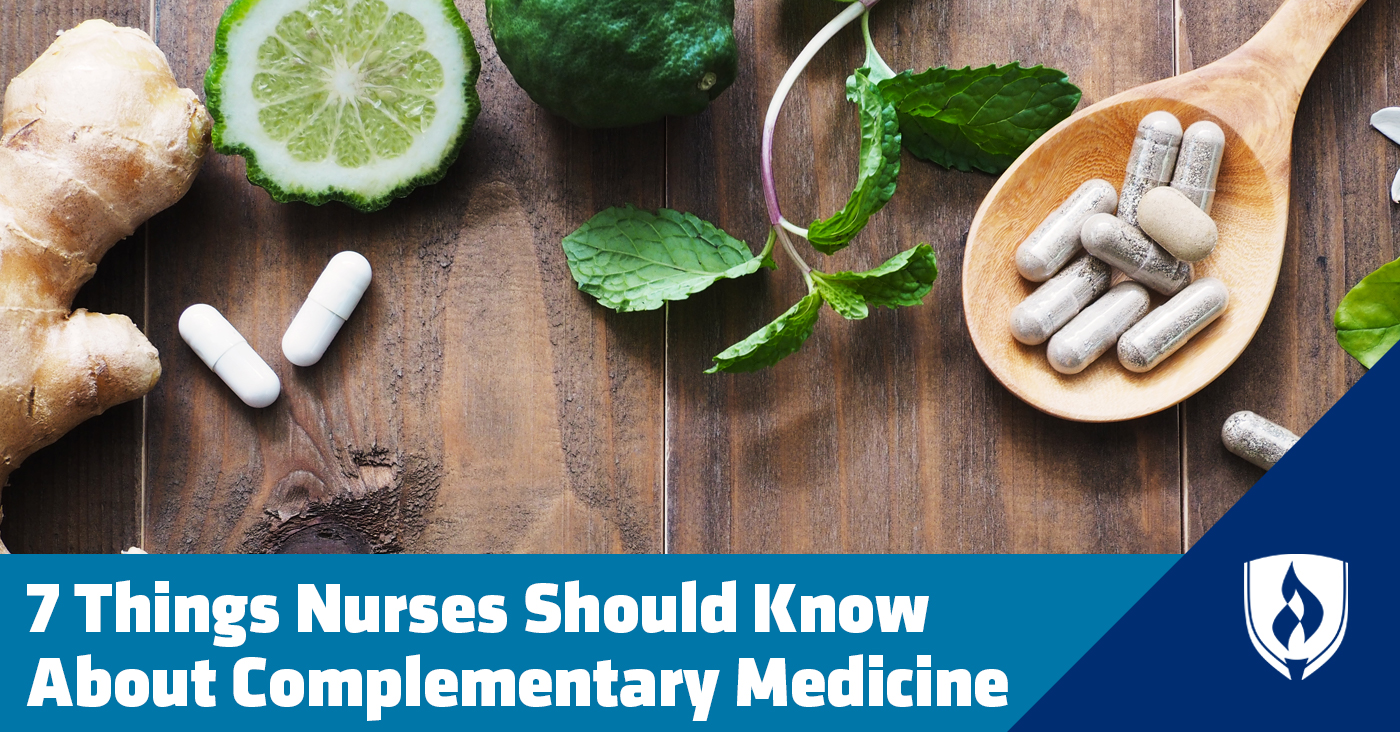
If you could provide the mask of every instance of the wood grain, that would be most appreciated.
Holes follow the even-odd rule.
[[[1179,472],[1176,418],[1173,411],[1113,427],[1067,423],[1034,410],[1001,387],[977,359],[962,321],[961,252],[972,212],[993,183],[991,176],[947,171],[906,156],[898,194],[849,249],[818,267],[866,268],[920,241],[931,241],[940,258],[941,277],[923,308],[875,312],[868,320],[849,324],[827,312],[803,350],[770,371],[747,375],[703,376],[709,357],[774,318],[804,292],[793,267],[723,286],[670,308],[668,340],[668,488],[670,547],[675,551],[1165,552],[1179,550]],[[873,35],[895,68],[997,63],[1019,60],[1061,67],[1084,89],[1086,104],[1171,73],[1173,6],[1162,2],[1050,4],[888,3],[874,8]],[[764,233],[757,155],[759,115],[789,60],[836,10],[821,4],[787,0],[781,3],[740,4],[741,80],[705,117],[672,121],[669,131],[668,201],[756,242]],[[779,187],[789,218],[800,221],[837,210],[855,178],[855,117],[843,98],[843,80],[861,59],[860,34],[849,30],[821,52],[795,89],[778,127]],[[1091,53],[1079,39],[1099,39]]]
[[[0,522],[0,538],[10,551],[26,553],[114,552],[140,543],[142,402],[138,400],[117,406],[90,420],[26,461],[3,489],[4,522]],[[63,2],[0,0],[0,85],[23,70],[52,43],[58,31],[69,29],[90,18],[104,18],[116,24],[149,30],[148,4],[131,0],[83,0]],[[109,251],[92,279],[77,295],[73,307],[129,316],[139,327],[143,325],[145,306],[145,277],[146,231],[144,227]]]
[[[576,292],[563,259],[559,239],[599,208],[627,201],[653,207],[662,203],[663,129],[660,125],[607,133],[584,133],[541,111],[520,91],[493,53],[480,2],[459,2],[483,55],[482,114],[461,157],[444,181],[368,216],[340,206],[279,205],[245,180],[241,159],[213,155],[190,195],[151,228],[150,336],[166,357],[166,376],[149,398],[147,547],[159,552],[390,551],[659,551],[662,547],[661,463],[663,315],[611,316]],[[330,256],[347,248],[366,254],[376,271],[372,287],[322,362],[306,370],[293,367],[280,356],[281,334]],[[175,323],[185,306],[205,301],[219,308],[283,378],[283,396],[265,411],[245,408],[179,340]],[[203,77],[223,3],[159,2],[160,35],[178,77],[196,85]]]
[[[1253,410],[1302,434],[1358,379],[1365,371],[1335,343],[1331,314],[1348,289],[1374,269],[1396,257],[1397,222],[1394,205],[1388,199],[1389,184],[1400,161],[1400,149],[1367,125],[1372,112],[1397,102],[1388,81],[1395,68],[1390,49],[1400,22],[1400,9],[1393,3],[1371,2],[1362,8],[1322,61],[1302,98],[1295,128],[1289,232],[1274,300],[1256,336],[1232,368],[1183,406],[1188,488],[1188,541],[1194,543],[1264,472],[1225,451],[1219,431],[1228,415],[1243,409]],[[1258,27],[1279,3],[1268,0],[1227,5],[1183,0],[1186,30],[1197,64],[1214,59]]]

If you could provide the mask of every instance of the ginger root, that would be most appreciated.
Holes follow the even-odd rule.
[[[23,460],[85,420],[113,406],[147,394],[162,373],[157,351],[127,316],[70,311],[73,296],[94,273],[101,256],[151,216],[177,202],[188,190],[207,150],[211,120],[194,92],[179,87],[162,52],[145,33],[92,19],[61,35],[40,58],[12,81],[6,90],[0,132],[0,488]]]

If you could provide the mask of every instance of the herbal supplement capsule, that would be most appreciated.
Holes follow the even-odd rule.
[[[285,333],[282,342],[283,353],[288,360],[297,366],[308,367],[319,361],[342,326],[348,319],[369,285],[372,273],[370,263],[361,255],[352,251],[345,251],[332,258],[311,290],[307,299]]]
[[[1194,336],[1221,315],[1228,305],[1229,294],[1225,284],[1218,279],[1207,277],[1196,281],[1145,317],[1119,339],[1118,346],[1119,360],[1125,368],[1139,373],[1151,370],[1184,345]]]
[[[1059,273],[1043,284],[1013,309],[1010,318],[1011,333],[1019,341],[1028,345],[1037,345],[1048,339],[1083,308],[1108,289],[1111,278],[1111,267],[1090,255],[1083,255],[1064,267]]]
[[[1081,233],[1081,240],[1086,251],[1122,271],[1129,277],[1162,294],[1173,295],[1189,284],[1193,275],[1190,263],[1181,261],[1152,241],[1138,228],[1113,215],[1097,214],[1086,221]]]
[[[183,339],[207,366],[213,370],[240,399],[250,407],[261,408],[272,404],[280,393],[280,380],[237,330],[212,306],[205,304],[196,304],[185,310],[179,321],[179,331]]]
[[[1207,215],[1211,212],[1215,196],[1215,188],[1223,157],[1225,138],[1223,131],[1215,122],[1201,121],[1193,124],[1185,130],[1170,187],[1180,191]]]
[[[1144,195],[1138,210],[1139,226],[1144,233],[1174,256],[1189,262],[1195,262],[1205,259],[1213,250],[1218,242],[1218,230],[1214,221],[1181,192],[1171,187],[1158,187]]]
[[[1058,208],[1045,219],[1019,247],[1016,253],[1017,269],[1023,277],[1034,282],[1043,282],[1055,274],[1080,248],[1080,232],[1086,219],[1096,213],[1113,213],[1118,203],[1117,193],[1110,182],[1100,179],[1091,179],[1083,184]]]
[[[1268,471],[1300,438],[1289,430],[1251,411],[1240,411],[1229,417],[1222,427],[1222,440],[1229,451]]]
[[[1081,312],[1050,339],[1046,355],[1053,368],[1061,373],[1074,374],[1081,372],[1116,344],[1120,336],[1135,324],[1149,311],[1150,297],[1146,289],[1134,282],[1122,282]]]
[[[1127,167],[1126,176],[1119,195],[1118,216],[1132,225],[1137,225],[1137,208],[1142,196],[1150,189],[1167,184],[1171,180],[1182,137],[1182,127],[1176,117],[1166,111],[1157,111],[1148,115],[1140,122]]]

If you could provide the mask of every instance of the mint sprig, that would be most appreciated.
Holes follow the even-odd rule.
[[[865,319],[871,308],[916,306],[930,292],[938,272],[933,248],[922,243],[867,271],[826,273],[813,269],[798,252],[790,235],[806,238],[816,250],[828,255],[846,247],[893,196],[901,168],[901,151],[907,148],[918,157],[953,168],[1001,173],[1039,136],[1072,113],[1082,94],[1061,72],[1043,67],[997,66],[896,73],[879,54],[870,35],[868,12],[880,0],[844,1],[848,5],[813,37],[780,79],[764,120],[760,154],[762,187],[770,225],[769,239],[761,255],[753,256],[746,244],[694,216],[664,209],[654,214],[628,207],[603,211],[563,241],[570,268],[579,286],[605,306],[621,311],[653,309],[703,290],[720,279],[742,277],[764,266],[776,268],[770,254],[778,242],[802,275],[809,294],[773,322],[718,355],[707,373],[749,371],[766,368],[797,351],[812,333],[824,302],[847,319]],[[788,221],[781,212],[774,175],[774,133],[785,99],[806,67],[831,37],[860,19],[866,47],[866,61],[847,79],[847,98],[855,105],[860,123],[860,163],[855,187],[842,210],[803,229]]]

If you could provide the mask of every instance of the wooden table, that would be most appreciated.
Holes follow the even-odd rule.
[[[943,273],[925,305],[850,323],[827,314],[802,352],[765,373],[705,376],[710,357],[776,316],[804,292],[793,267],[745,278],[650,314],[612,314],[575,290],[558,241],[599,209],[624,203],[689,210],[758,245],[766,232],[758,173],[759,126],[768,98],[789,61],[839,7],[815,0],[739,0],[736,29],[741,51],[740,79],[705,114],[632,129],[588,133],[535,107],[495,56],[480,0],[458,0],[483,56],[482,114],[460,159],[444,181],[371,216],[338,206],[279,205],[245,180],[242,160],[212,153],[189,195],[111,252],[76,305],[132,315],[161,351],[165,374],[150,396],[93,419],[23,465],[4,492],[3,541],[15,552],[109,552],[137,544],[153,552],[310,551],[533,552],[1183,552],[1262,474],[1222,449],[1218,431],[1228,413],[1251,408],[1301,433],[1364,373],[1333,341],[1330,313],[1351,285],[1395,256],[1396,219],[1386,193],[1400,150],[1366,125],[1371,112],[1400,101],[1388,88],[1400,1],[1371,0],[1341,35],[1303,96],[1295,133],[1292,212],[1287,250],[1274,303],[1251,347],[1221,379],[1180,406],[1130,423],[1094,426],[1061,421],[1030,408],[1002,388],[981,364],[964,326],[959,285],[963,238],[992,176],[947,171],[906,155],[897,196],[832,267],[865,269],[922,240],[936,248]],[[884,1],[872,13],[873,36],[895,68],[1022,62],[1060,67],[1084,90],[1084,104],[1225,55],[1264,24],[1280,0]],[[793,219],[826,215],[840,207],[855,176],[857,137],[842,81],[863,55],[858,31],[848,30],[819,55],[789,100],[778,134],[780,190]],[[0,0],[0,78],[19,73],[61,31],[91,16],[150,30],[184,84],[200,90],[223,1]],[[365,253],[377,269],[373,287],[322,363],[307,370],[280,358],[280,335],[327,259],[345,248]],[[284,396],[267,410],[246,409],[180,341],[175,326],[182,309],[198,301],[217,305],[283,377]]]

